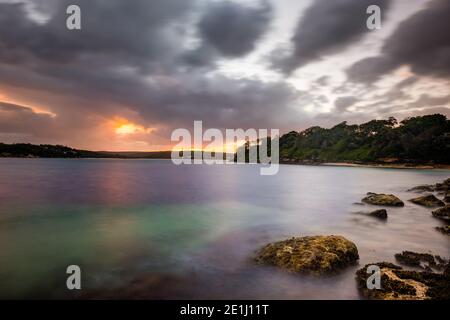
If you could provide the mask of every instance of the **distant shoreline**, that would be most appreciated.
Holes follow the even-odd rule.
[[[318,163],[320,162],[315,163],[299,162],[280,162],[280,164],[295,165],[318,166],[323,166],[346,167],[352,167],[375,168],[379,168],[402,169],[416,169],[420,170],[439,169],[450,170],[450,165],[444,164],[422,164],[400,163],[394,163],[390,164],[386,163],[362,163],[340,162],[326,162]]]
[[[279,164],[286,165],[321,166],[336,167],[351,167],[372,168],[395,169],[405,169],[428,170],[435,169],[450,170],[450,165],[446,164],[423,164],[401,163],[395,163],[391,164],[383,163],[362,163],[340,162],[288,162],[284,161]],[[81,159],[96,160],[163,160],[172,160],[169,158],[133,157],[120,157],[116,156],[112,157],[38,157],[34,156],[30,157],[4,156],[0,156],[0,159],[60,159],[77,160]]]

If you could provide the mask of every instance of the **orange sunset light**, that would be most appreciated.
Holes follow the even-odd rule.
[[[120,118],[116,118],[114,122],[114,128],[115,133],[121,135],[125,135],[141,133],[150,133],[154,130],[151,128],[146,128],[143,126],[135,124],[125,119]]]

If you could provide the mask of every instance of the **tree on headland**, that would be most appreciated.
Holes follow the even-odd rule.
[[[373,120],[360,125],[349,125],[343,122],[329,129],[318,127],[312,127],[300,132],[293,131],[280,137],[280,160],[285,161],[306,161],[329,162],[333,161],[342,162],[404,162],[421,163],[430,162],[446,164],[450,162],[450,122],[444,115],[436,114],[408,118],[398,123],[396,119],[392,117],[387,120]]]

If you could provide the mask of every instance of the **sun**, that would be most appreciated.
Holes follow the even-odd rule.
[[[128,135],[142,133],[150,133],[154,130],[151,128],[147,128],[141,125],[135,124],[123,118],[115,118],[114,121],[114,132],[119,135]]]
[[[139,128],[133,124],[129,123],[130,124],[125,124],[121,125],[115,129],[115,132],[118,134],[131,134],[135,133],[139,131]]]

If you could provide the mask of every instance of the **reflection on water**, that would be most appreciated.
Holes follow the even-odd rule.
[[[405,191],[412,186],[440,181],[449,176],[449,171],[437,170],[431,171],[332,167],[282,166],[277,176],[260,176],[258,167],[253,165],[201,166],[174,166],[170,161],[122,160],[0,159],[0,298],[157,298],[326,299],[358,299],[354,278],[355,266],[334,277],[315,279],[284,273],[271,268],[255,266],[251,259],[256,249],[269,242],[295,236],[322,234],[340,234],[355,242],[360,252],[360,265],[384,260],[393,262],[393,254],[405,250],[430,252],[449,257],[450,245],[449,238],[433,229],[441,223],[430,216],[430,210],[406,202],[415,194]],[[372,208],[355,204],[367,191],[394,193],[405,201],[404,208],[390,208],[388,221],[381,221],[358,213]],[[65,290],[66,267],[73,263],[82,268],[82,292],[75,293]]]

